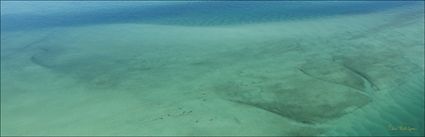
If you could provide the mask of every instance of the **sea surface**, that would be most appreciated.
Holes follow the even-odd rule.
[[[424,1],[178,1],[1,1],[1,136],[93,136],[173,135],[188,136],[192,135],[287,136],[424,136]]]

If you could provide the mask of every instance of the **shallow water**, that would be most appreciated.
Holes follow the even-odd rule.
[[[165,2],[1,2],[1,135],[305,135],[309,136],[324,135],[376,135],[413,136],[424,135],[424,2],[350,2],[346,1],[334,2]]]

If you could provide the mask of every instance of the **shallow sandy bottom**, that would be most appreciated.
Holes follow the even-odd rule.
[[[192,27],[186,26],[135,24],[118,24],[47,28],[41,30],[1,32],[1,135],[8,135],[424,135],[424,18],[423,7],[405,7],[376,13],[346,16],[337,16],[300,20],[239,25],[205,26]]]

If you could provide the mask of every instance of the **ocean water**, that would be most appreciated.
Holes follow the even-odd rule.
[[[193,1],[93,1],[89,2],[79,1],[27,1],[1,1],[1,135],[81,136],[96,135],[183,135],[213,135],[348,136],[424,136],[424,1],[419,1],[242,1],[211,1],[207,2]]]

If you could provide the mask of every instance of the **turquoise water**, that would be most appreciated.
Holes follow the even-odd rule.
[[[3,15],[3,20],[4,29],[13,29],[34,28],[58,26],[75,26],[95,24],[118,23],[135,23],[158,24],[173,25],[196,26],[233,25],[252,23],[257,23],[275,21],[290,20],[328,16],[336,15],[357,14],[366,13],[385,9],[405,5],[412,5],[419,2],[331,2],[299,2],[281,1],[259,2],[254,1],[250,2],[244,2],[232,1],[228,2],[222,1],[213,1],[209,2],[171,2],[168,4],[164,4],[152,2],[126,2],[122,3],[116,2],[93,2],[79,9],[78,5],[75,5],[76,10],[84,10],[81,12],[65,12],[53,14],[45,13],[48,16],[33,15],[36,13]],[[83,2],[68,2],[68,4],[86,4]],[[89,8],[97,8],[103,6],[104,9],[98,10]],[[33,3],[39,5],[41,9],[43,3]],[[145,3],[153,3],[148,5]],[[54,3],[50,6],[55,6]]]
[[[1,135],[204,135],[251,135],[330,136],[334,135],[347,136],[424,136],[424,2],[420,1],[322,1],[318,2],[270,1],[260,1],[162,2],[125,2],[103,1],[81,2],[5,2],[1,1]]]

